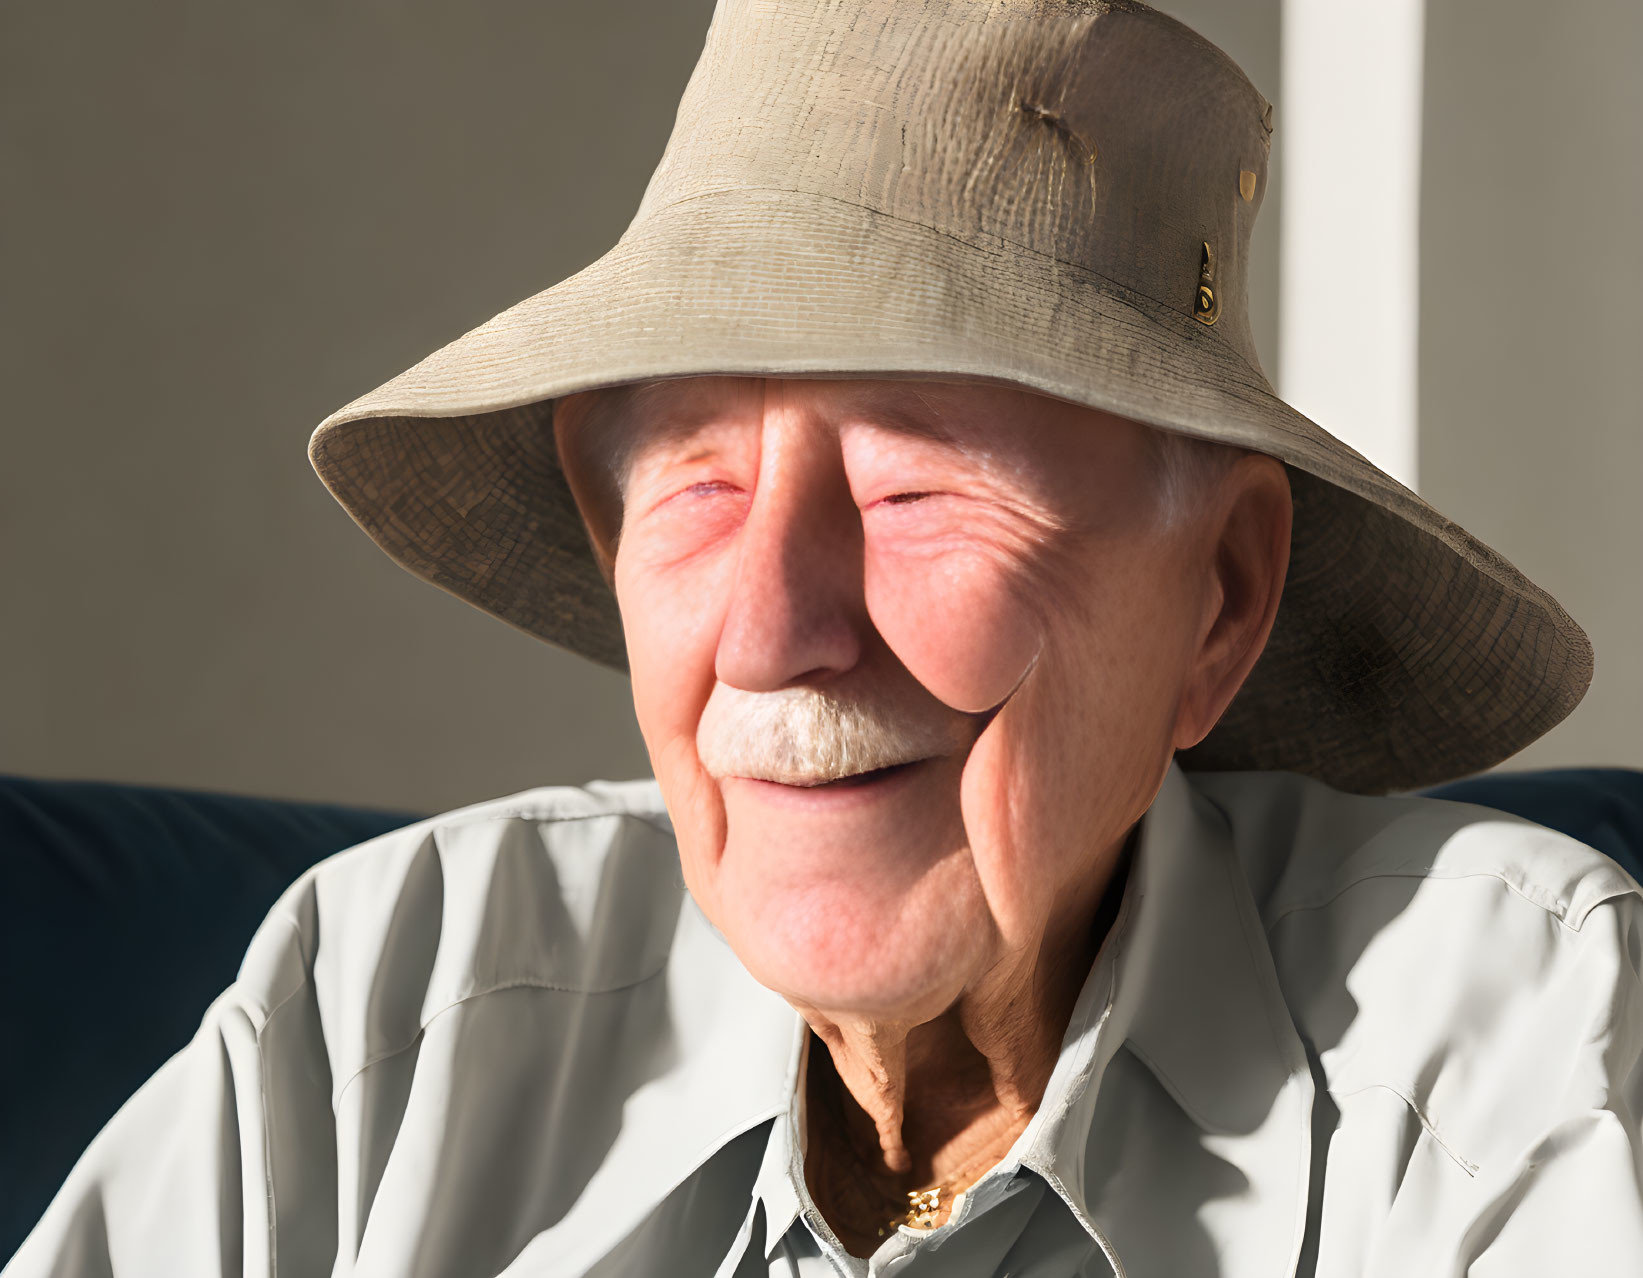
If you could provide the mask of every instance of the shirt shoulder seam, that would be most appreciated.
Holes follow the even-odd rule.
[[[514,799],[506,798],[484,805],[428,818],[425,823],[428,831],[452,829],[486,821],[523,819],[566,822],[622,817],[633,819],[671,837],[674,832],[664,816],[650,811],[614,805],[604,810],[568,812],[554,809],[550,803],[543,802],[540,806],[528,803],[510,807]]]
[[[1384,1090],[1392,1093],[1404,1102],[1420,1123],[1423,1129],[1446,1155],[1470,1177],[1475,1178],[1480,1168],[1480,1164],[1464,1156],[1443,1134],[1424,1106],[1416,1100],[1409,1090],[1389,1082],[1373,1080],[1330,1095],[1339,1101],[1372,1090]]]
[[[1576,912],[1567,905],[1557,906],[1527,891],[1504,872],[1497,870],[1469,870],[1448,873],[1427,869],[1423,870],[1388,870],[1369,872],[1333,886],[1326,894],[1290,903],[1275,912],[1265,926],[1269,934],[1283,921],[1292,915],[1326,908],[1354,888],[1381,879],[1414,879],[1455,882],[1467,879],[1492,879],[1525,901],[1549,915],[1568,931],[1578,932],[1592,909],[1606,901],[1627,894],[1628,889],[1618,884],[1615,891],[1584,902]]]
[[[364,1073],[378,1064],[406,1052],[420,1040],[435,1020],[454,1009],[496,993],[520,989],[570,993],[588,996],[599,996],[622,993],[656,979],[668,971],[664,963],[654,971],[628,982],[607,988],[591,990],[539,980],[521,980],[502,982],[470,993],[446,1003],[429,1013],[420,1022],[417,1029],[401,1044],[372,1054],[352,1071],[333,1091],[333,1104],[339,1103],[349,1087]]]

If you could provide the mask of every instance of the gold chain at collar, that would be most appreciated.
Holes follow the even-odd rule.
[[[943,1187],[939,1185],[929,1190],[907,1192],[908,1208],[901,1223],[907,1226],[917,1228],[929,1228],[934,1226],[942,1208]]]

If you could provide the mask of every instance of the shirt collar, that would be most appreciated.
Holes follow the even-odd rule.
[[[1194,1255],[1211,1257],[1223,1278],[1293,1274],[1304,1236],[1311,1148],[1312,1076],[1280,989],[1261,923],[1223,816],[1172,763],[1143,823],[1120,909],[1075,1004],[1061,1051],[1038,1111],[998,1170],[1004,1177],[1021,1165],[1044,1177],[1122,1274],[1141,1276],[1183,1271]],[[788,1105],[777,1115],[752,1193],[764,1212],[767,1255],[803,1211],[803,1077],[807,1029],[795,1013],[787,1034],[784,1080]],[[767,1108],[743,1124],[742,1131],[772,1116]]]
[[[1311,1148],[1312,1075],[1280,988],[1262,925],[1223,816],[1173,763],[1143,823],[1122,906],[1078,999],[1045,1099],[1027,1132],[1023,1163],[1047,1179],[1124,1274],[1143,1275],[1206,1268],[1192,1257],[1207,1252],[1221,1278],[1294,1273],[1305,1231]]]
[[[789,1074],[795,1082],[787,1109],[775,1118],[753,1189],[754,1205],[762,1207],[765,1221],[764,1244],[766,1259],[774,1251],[782,1237],[800,1216],[806,1195],[804,1189],[805,1074],[808,1061],[809,1028],[801,1019],[795,1036]]]

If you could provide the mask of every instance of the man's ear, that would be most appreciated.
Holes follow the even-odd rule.
[[[1211,556],[1209,584],[1200,640],[1177,714],[1173,747],[1186,750],[1207,736],[1247,677],[1264,648],[1276,616],[1288,566],[1293,511],[1289,483],[1282,462],[1263,454],[1250,453],[1239,458],[1220,478],[1210,505],[1201,551]]]
[[[553,404],[552,423],[560,466],[580,514],[596,564],[607,584],[614,587],[614,561],[621,524],[622,499],[618,458],[601,447],[600,421],[608,415],[601,411],[600,397],[608,393],[595,391],[562,397]]]

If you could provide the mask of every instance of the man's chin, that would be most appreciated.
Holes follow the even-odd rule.
[[[843,953],[844,946],[822,953],[801,945],[772,944],[767,939],[751,946],[743,961],[753,978],[805,1013],[816,1013],[833,1022],[851,1019],[912,1026],[935,1018],[958,998],[967,983],[969,963],[956,961],[948,945],[923,946],[906,944],[895,955],[876,954],[873,944],[858,944],[855,954]],[[865,938],[840,938],[859,942]]]
[[[850,919],[883,921],[905,919],[910,902],[927,891],[930,876],[952,875],[954,857],[970,862],[955,785],[935,772],[934,764],[921,763],[816,786],[795,786],[759,780],[733,779],[721,783],[725,835],[714,872],[716,898],[739,901],[762,917],[802,914],[827,926],[845,926]]]
[[[732,843],[721,862],[716,923],[754,979],[801,1007],[881,1019],[922,1021],[943,1011],[983,965],[995,935],[967,849],[961,847],[942,854],[927,852],[923,867],[874,865],[869,855],[853,874],[838,862],[838,849],[828,849],[832,869],[806,873],[790,859],[780,873],[760,874]],[[804,851],[790,844],[788,855]]]

